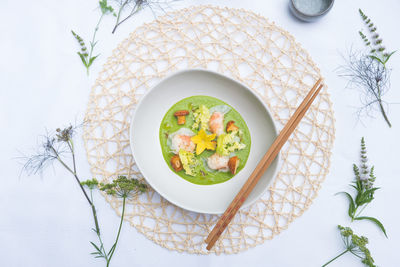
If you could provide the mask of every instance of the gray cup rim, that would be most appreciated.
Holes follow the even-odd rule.
[[[333,5],[335,0],[330,0],[330,2],[329,6],[325,9],[318,13],[312,13],[314,14],[306,13],[304,12],[299,10],[295,3],[295,0],[291,0],[292,6],[295,10],[297,12],[302,15],[306,16],[307,17],[316,17],[321,16],[325,14],[331,9]]]

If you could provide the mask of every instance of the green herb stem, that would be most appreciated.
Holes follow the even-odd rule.
[[[354,218],[357,218],[367,206],[369,203],[368,203],[364,205],[358,213],[357,215],[356,212],[357,208],[354,212],[354,216],[352,218],[352,223],[354,220]],[[357,209],[359,207],[358,205]]]
[[[119,9],[116,21],[116,23],[112,31],[112,34],[114,34],[116,30],[120,23],[120,19],[121,13],[124,8],[127,4],[129,0],[126,0],[121,6]]]
[[[57,159],[75,178],[75,179],[79,185],[84,195],[88,202],[91,207],[94,220],[96,229],[96,233],[100,234],[100,229],[99,227],[97,215],[95,207],[93,203],[89,198],[86,191],[83,187],[76,173],[76,171],[74,171],[61,159],[57,151],[53,147],[51,148]],[[70,147],[73,158],[74,165],[74,169],[76,170],[75,162],[75,158],[74,154],[73,145],[69,145],[71,144],[68,141],[68,146]]]
[[[96,233],[97,234],[100,245],[100,249],[101,249],[105,259],[108,263],[108,258],[104,248],[104,245],[101,237],[99,223],[98,225],[96,210],[95,211],[94,206],[92,206],[92,209],[93,215],[95,219]],[[90,189],[90,195],[92,203],[93,203],[93,189]]]
[[[124,215],[125,212],[126,196],[123,197],[123,202],[121,218],[119,227],[116,239],[114,245],[113,245],[111,250],[109,254],[109,257],[107,263],[107,267],[109,267],[110,262],[113,255],[115,251],[119,238],[123,223]]]
[[[336,260],[336,259],[340,257],[349,251],[349,249],[347,249],[341,253],[329,261],[323,265],[321,266],[324,267]]]
[[[382,102],[380,99],[379,101],[378,101],[381,112],[385,120],[390,128],[392,127],[392,126],[389,120],[383,107]]]
[[[93,33],[92,39],[90,43],[89,59],[89,60],[92,59],[93,51],[95,46],[97,42],[95,42],[96,36],[97,33],[101,22],[104,16],[104,15],[103,11],[98,21]],[[86,67],[87,71],[87,75],[89,75],[89,69],[90,65],[89,63]]]
[[[109,261],[106,251],[105,251],[102,239],[100,233],[97,233],[98,238],[100,243],[100,247],[102,251],[102,255],[108,264]]]
[[[93,203],[91,207],[92,207],[92,211],[95,223],[96,230],[96,234],[99,236],[99,240],[102,245],[102,241],[100,237],[100,228],[98,223],[97,214],[94,204],[93,199],[93,192],[92,194],[93,190],[91,188],[90,191],[90,196],[92,203]]]
[[[392,127],[392,126],[387,116],[383,106],[382,104],[381,95],[381,91],[379,83],[379,81],[376,81],[377,90],[378,94],[377,100],[378,100],[380,110],[382,114],[382,115],[390,128]],[[384,68],[386,68],[384,63],[382,63]]]
[[[72,154],[73,167],[75,175],[77,173],[76,170],[76,163],[74,149],[74,145],[72,139],[69,139],[67,143],[69,147]]]
[[[52,150],[56,157],[59,162],[71,173],[72,173],[75,178],[75,179],[79,185],[82,191],[85,196],[85,197],[89,203],[90,206],[93,206],[93,204],[91,200],[89,198],[86,191],[81,184],[81,183],[76,173],[62,160],[56,150],[52,147]]]
[[[91,206],[94,219],[96,230],[96,232],[99,236],[100,234],[100,227],[99,227],[97,215],[96,210],[94,205],[92,204]]]
[[[135,7],[134,7],[129,15],[121,21],[120,20],[120,16],[122,11],[127,4],[128,4],[129,0],[126,0],[121,6],[119,9],[116,21],[116,23],[112,31],[112,33],[113,35],[120,24],[121,24],[137,13],[141,10],[140,5],[139,6],[137,2],[135,5]]]

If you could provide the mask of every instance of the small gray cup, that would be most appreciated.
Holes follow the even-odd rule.
[[[290,8],[292,12],[295,16],[301,20],[309,22],[314,21],[325,15],[332,7],[334,2],[334,0],[290,0]]]

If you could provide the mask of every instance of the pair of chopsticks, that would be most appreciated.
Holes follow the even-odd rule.
[[[223,232],[254,188],[264,173],[278,154],[281,149],[302,119],[323,86],[321,83],[322,79],[320,78],[309,92],[288,122],[282,130],[269,149],[258,164],[257,166],[236,196],[230,204],[206,239],[207,246],[207,250],[211,250],[214,245]]]

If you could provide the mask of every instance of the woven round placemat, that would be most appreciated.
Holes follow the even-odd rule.
[[[247,10],[204,6],[197,6],[168,13],[154,21],[138,28],[113,51],[95,83],[91,92],[86,115],[84,138],[88,158],[93,176],[106,181],[122,175],[143,179],[132,158],[129,142],[129,128],[131,115],[142,95],[162,78],[178,70],[189,68],[203,68],[217,71],[240,81],[260,94],[269,108],[279,130],[283,127],[321,73],[305,50],[298,44],[290,34],[261,16]],[[178,208],[162,198],[153,190],[129,200],[125,219],[140,232],[158,244],[169,249],[194,253],[237,253],[274,237],[305,211],[312,202],[328,172],[334,136],[334,120],[331,102],[325,87],[281,152],[281,161],[278,174],[265,195],[249,208],[240,211],[211,252],[205,250],[204,239],[218,219],[216,215],[199,214]],[[121,203],[118,198],[104,196],[120,216]]]

